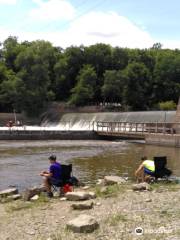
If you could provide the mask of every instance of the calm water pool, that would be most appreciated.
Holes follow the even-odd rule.
[[[84,182],[89,183],[95,182],[99,178],[101,178],[106,175],[116,174],[121,175],[126,173],[131,177],[133,177],[134,171],[140,163],[139,159],[140,159],[142,155],[147,155],[150,159],[154,156],[165,155],[168,157],[168,167],[171,168],[176,176],[180,176],[180,148],[162,147],[135,143],[131,143],[126,141],[0,141],[0,190],[4,189],[11,185],[15,185],[20,189],[40,184],[42,179],[38,174],[40,171],[48,169],[49,163],[48,156],[53,153],[57,155],[57,160],[64,164],[73,163],[73,174]]]

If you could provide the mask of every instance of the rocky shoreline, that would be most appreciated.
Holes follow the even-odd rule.
[[[18,194],[16,189],[10,189],[5,192],[0,192],[0,240],[37,240],[59,240],[88,239],[86,240],[97,239],[101,240],[108,239],[116,240],[123,239],[152,239],[175,240],[180,239],[180,184],[173,182],[165,182],[155,183],[150,185],[145,183],[141,184],[134,184],[126,179],[116,176],[107,176],[103,179],[98,181],[97,185],[91,186],[79,187],[68,193],[63,197],[58,197],[56,192],[54,198],[48,199],[40,188],[32,194],[32,190],[22,194]],[[27,198],[27,193],[31,193],[31,196]]]

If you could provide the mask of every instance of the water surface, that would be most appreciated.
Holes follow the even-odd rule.
[[[40,184],[42,180],[38,173],[43,170],[47,170],[49,166],[48,156],[53,153],[57,155],[57,158],[61,163],[66,164],[73,163],[73,174],[84,182],[88,183],[92,183],[106,175],[122,175],[126,173],[132,178],[134,174],[134,171],[140,163],[139,159],[140,159],[142,155],[147,155],[150,159],[154,156],[166,155],[168,158],[168,167],[171,168],[176,176],[180,176],[180,148],[176,148],[155,146],[136,143],[132,143],[125,141],[56,141],[51,140],[47,141],[0,141],[0,190],[4,189],[11,185],[15,185],[20,189]]]

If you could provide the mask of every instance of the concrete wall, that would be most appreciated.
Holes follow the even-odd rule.
[[[5,131],[0,131],[0,140],[95,140],[100,138],[95,132],[91,131],[23,131],[11,130],[7,130]]]
[[[150,134],[145,136],[145,140],[147,144],[159,145],[170,146],[176,147],[180,147],[180,135],[176,135],[164,134]]]

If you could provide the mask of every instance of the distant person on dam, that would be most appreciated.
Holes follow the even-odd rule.
[[[44,186],[47,192],[47,196],[49,197],[53,197],[53,194],[51,189],[52,185],[58,186],[60,185],[62,180],[61,179],[61,172],[62,174],[61,164],[56,161],[56,157],[55,155],[51,155],[49,158],[50,164],[49,171],[44,171],[40,173],[41,174],[39,175],[44,177],[44,182],[43,180]]]
[[[150,182],[151,178],[154,176],[155,170],[155,165],[154,160],[147,160],[149,159],[145,156],[140,159],[143,161],[135,172],[135,176],[136,176],[138,182]]]

